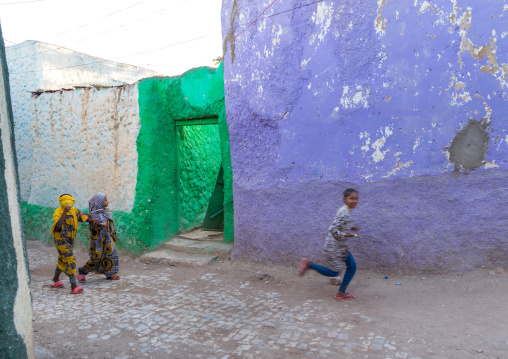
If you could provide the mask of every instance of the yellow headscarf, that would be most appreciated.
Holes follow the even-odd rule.
[[[74,230],[70,235],[73,239],[78,228],[78,220],[77,216],[78,210],[75,208],[73,206],[75,202],[74,198],[70,195],[63,195],[59,197],[60,208],[55,209],[53,217],[53,225],[51,231],[53,235],[56,223],[61,217],[64,212],[64,208],[68,205],[72,207],[66,214],[72,214],[73,219],[66,222],[69,224],[73,224]]]

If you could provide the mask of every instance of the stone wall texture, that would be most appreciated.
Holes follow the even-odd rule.
[[[7,47],[6,54],[9,71],[9,76],[15,126],[16,145],[19,167],[22,200],[35,204],[40,202],[38,197],[32,203],[31,185],[30,181],[32,168],[37,166],[33,159],[37,156],[31,141],[38,136],[33,125],[40,121],[34,116],[41,108],[37,109],[38,96],[33,94],[48,91],[59,91],[63,89],[90,88],[121,86],[125,84],[132,84],[143,78],[157,76],[155,72],[138,67],[101,59],[58,46],[30,40],[17,45]],[[63,108],[57,103],[52,103],[52,107],[45,110],[54,112]],[[82,108],[86,111],[87,104],[74,103],[74,109]],[[75,98],[66,100],[73,102]]]
[[[507,195],[508,165],[508,90],[508,1],[485,2],[480,0],[384,1],[326,1],[310,3],[299,0],[252,2],[244,0],[223,0],[222,19],[225,49],[224,68],[226,104],[234,179],[235,229],[234,257],[265,261],[295,263],[303,255],[319,261],[326,231],[342,201],[341,192],[352,186],[359,190],[361,203],[355,213],[357,223],[362,229],[363,239],[349,242],[360,267],[416,271],[457,271],[508,264],[508,211],[503,203]],[[259,20],[241,32],[261,14]]]
[[[26,187],[30,189],[28,203],[47,207],[58,206],[58,196],[63,193],[69,193],[73,195],[79,208],[87,208],[90,196],[98,192],[106,193],[112,209],[130,212],[133,206],[137,173],[137,153],[136,142],[140,128],[137,84],[111,88],[83,89],[41,94],[33,99],[35,120],[31,125],[31,130],[19,137],[19,141],[31,144],[32,158],[29,174],[24,180]],[[30,134],[34,136],[28,139],[23,137]]]

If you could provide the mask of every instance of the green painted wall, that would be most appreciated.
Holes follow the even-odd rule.
[[[202,226],[211,196],[215,187],[221,163],[221,155],[219,131],[218,125],[204,125],[182,126],[178,127],[178,150],[179,192],[180,226],[180,231],[189,231],[196,227]]]
[[[136,243],[150,247],[156,247],[166,240],[177,235],[180,229],[186,230],[192,226],[191,214],[198,211],[200,205],[197,201],[180,208],[179,198],[196,198],[200,195],[194,194],[207,184],[196,185],[196,182],[180,189],[184,192],[180,197],[178,179],[178,155],[176,121],[180,120],[197,119],[218,116],[218,133],[220,140],[220,150],[225,173],[225,221],[224,238],[228,241],[234,240],[233,223],[232,176],[229,146],[229,139],[225,114],[223,71],[222,64],[218,69],[202,68],[194,69],[178,77],[166,78],[153,78],[141,80],[138,85],[141,127],[137,142],[138,154],[138,175],[133,213],[139,213],[140,218],[127,225],[126,231],[135,232]],[[203,133],[201,133],[195,141],[203,142]],[[147,226],[137,226],[136,222],[143,222]],[[184,161],[182,165],[193,167]],[[180,227],[180,218],[185,219]],[[190,186],[196,187],[191,191]],[[209,191],[213,191],[213,184]]]
[[[14,321],[14,306],[19,284],[18,283],[18,264],[14,242],[13,229],[11,225],[11,213],[8,200],[7,185],[5,178],[6,164],[3,150],[3,146],[0,142],[0,214],[0,239],[2,258],[0,262],[0,273],[2,273],[2,279],[0,283],[1,302],[0,307],[0,349],[1,357],[6,359],[13,358],[18,359],[28,358],[27,347],[23,337],[19,335],[16,329]],[[5,50],[2,33],[0,28],[0,46],[1,68],[3,79],[3,85],[0,91],[0,96],[3,96],[2,101],[6,106],[7,118],[2,120],[10,123],[9,128],[14,129],[9,87],[7,66],[5,56]],[[15,149],[14,140],[14,134],[11,132],[9,136],[12,148]],[[17,163],[14,152],[14,166],[17,173]],[[19,182],[17,181],[16,186],[19,194]]]
[[[232,177],[228,132],[225,114],[223,73],[222,65],[217,69],[201,68],[192,70],[178,77],[144,79],[138,83],[140,123],[140,131],[137,139],[138,171],[133,208],[132,212],[113,211],[119,237],[118,245],[137,253],[147,248],[156,248],[166,240],[177,235],[180,229],[187,230],[201,220],[201,208],[206,212],[207,199],[213,190],[216,178],[210,179],[211,171],[203,171],[205,180],[200,183],[196,181],[182,186],[182,196],[179,192],[178,177],[178,134],[175,120],[194,119],[218,116],[218,125],[192,126],[202,128],[185,130],[179,134],[185,137],[184,144],[205,146],[196,157],[203,158],[204,152],[213,153],[215,160],[210,159],[206,161],[218,166],[217,158],[219,151],[224,168],[225,192],[225,218],[224,239],[231,242],[234,238],[233,225],[233,210]],[[38,239],[48,242],[52,242],[50,231],[54,209],[59,205],[55,198],[55,207],[43,207],[22,203],[23,220],[27,239]],[[191,156],[190,147],[181,153],[184,168],[197,169],[190,161]],[[83,224],[77,234],[77,241],[87,244],[89,232]],[[210,194],[206,196],[196,195],[204,188],[210,188]],[[206,136],[213,138],[214,144],[206,148]],[[179,203],[188,200],[190,204],[181,206],[181,214]],[[192,218],[196,214],[197,220],[193,223]],[[220,144],[216,145],[219,137]],[[207,181],[213,182],[210,186]]]
[[[17,271],[18,265],[12,232],[11,221],[7,192],[7,185],[5,181],[5,161],[2,148],[0,146],[0,213],[2,213],[0,220],[0,238],[2,249],[2,259],[0,262],[0,270],[2,274],[2,279],[0,283],[1,302],[0,307],[0,350],[2,358],[27,358],[27,350],[23,339],[17,332],[14,322],[14,305],[18,287],[18,280]]]
[[[234,217],[233,194],[233,177],[231,161],[230,149],[229,132],[226,120],[226,112],[224,103],[219,113],[219,132],[221,141],[220,146],[221,144],[222,163],[224,172],[224,228],[223,233],[225,241],[234,241]],[[223,79],[220,84],[216,84],[217,87],[222,87],[222,92],[224,88]],[[221,72],[221,80],[223,77],[222,71]],[[219,82],[216,78],[215,82]],[[222,70],[222,63],[220,69]]]

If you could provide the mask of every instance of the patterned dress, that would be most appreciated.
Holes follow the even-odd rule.
[[[102,194],[96,194],[90,201],[90,219],[98,218],[98,223],[91,223],[89,227],[91,234],[91,241],[89,253],[90,258],[84,266],[78,269],[80,274],[87,274],[92,271],[105,274],[108,278],[113,277],[119,272],[119,258],[117,249],[114,241],[112,237],[116,237],[116,230],[111,211],[102,206],[102,202],[106,196]],[[107,223],[105,228],[99,223]]]
[[[66,214],[60,232],[53,228],[52,231],[54,239],[54,243],[58,253],[58,260],[55,272],[57,274],[64,272],[73,283],[76,276],[76,263],[73,251],[75,237],[78,227],[77,222],[83,222],[87,220],[88,216],[82,213],[76,208],[72,207]],[[54,223],[56,223],[61,216],[56,209],[54,217]]]
[[[349,249],[347,244],[348,238],[344,235],[351,231],[352,225],[351,209],[347,205],[343,205],[337,212],[333,221],[328,230],[328,234],[325,241],[324,252],[327,267],[336,272],[340,271],[349,254]]]

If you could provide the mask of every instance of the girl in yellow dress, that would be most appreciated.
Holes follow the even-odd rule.
[[[83,293],[83,289],[76,284],[76,262],[73,252],[73,248],[76,234],[78,227],[78,222],[85,222],[93,223],[98,221],[89,218],[86,214],[82,213],[77,209],[73,207],[75,200],[70,194],[63,194],[59,197],[60,207],[55,210],[53,217],[53,225],[51,231],[58,254],[58,260],[53,279],[53,283],[50,287],[57,288],[63,288],[64,286],[59,279],[61,273],[64,272],[69,278],[71,286],[71,294]]]

